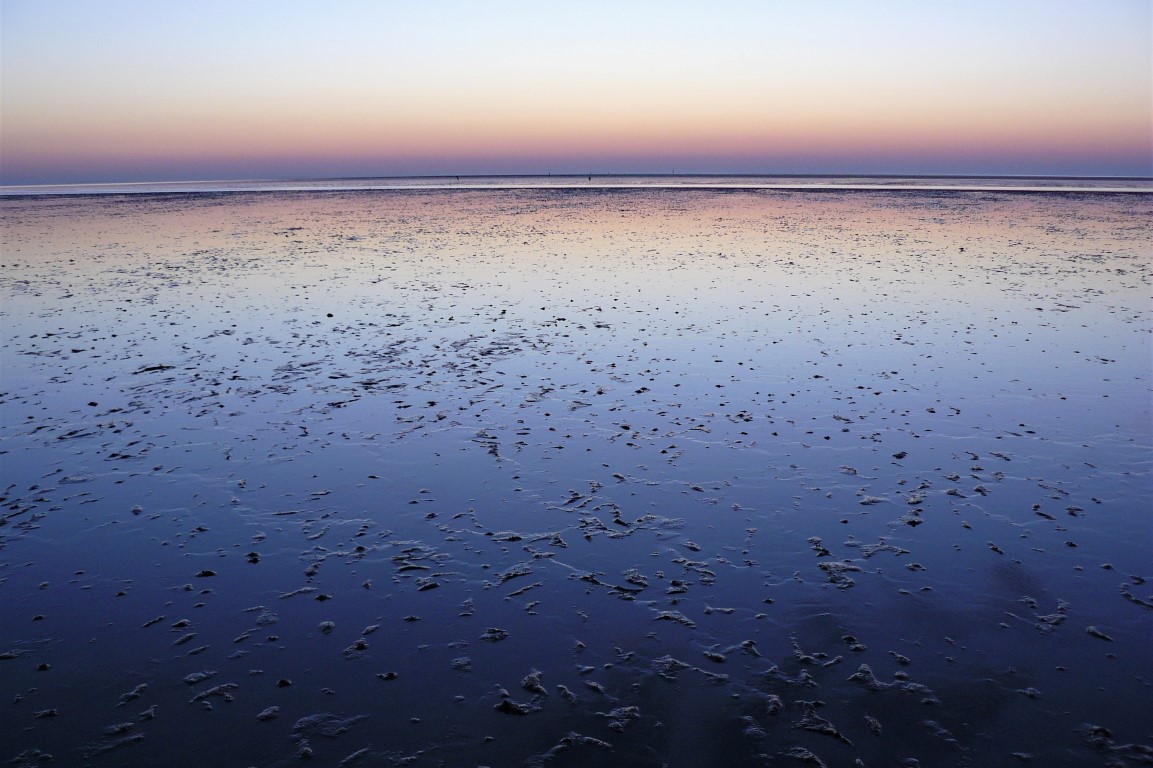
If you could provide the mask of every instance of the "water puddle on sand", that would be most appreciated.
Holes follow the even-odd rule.
[[[1153,677],[1151,360],[1152,206],[1147,195],[916,191],[517,189],[140,195],[1,199],[0,548],[0,761],[10,765],[255,765],[446,765],[635,766],[1147,764],[1153,754],[1147,709]]]

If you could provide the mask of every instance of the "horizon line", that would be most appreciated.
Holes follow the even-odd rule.
[[[876,179],[1039,180],[1065,180],[1153,182],[1153,175],[1010,174],[996,173],[987,174],[971,173],[964,174],[900,173],[773,173],[743,172],[737,173],[703,172],[680,173],[600,172],[543,173],[461,173],[335,176],[304,176],[198,179],[159,179],[136,181],[66,182],[0,184],[0,190],[124,186],[260,183],[296,183],[338,181],[367,181],[381,179],[417,180],[454,179],[480,179],[611,178],[749,178],[826,179],[837,178]]]

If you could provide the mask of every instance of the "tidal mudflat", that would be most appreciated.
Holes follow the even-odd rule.
[[[171,766],[390,766],[846,766],[1148,765],[1153,759],[1153,429],[1151,425],[1153,195],[1044,192],[537,189],[121,195],[1,199],[0,422],[0,765]]]

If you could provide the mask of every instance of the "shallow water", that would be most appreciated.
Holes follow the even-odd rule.
[[[1149,761],[1153,659],[1151,370],[1152,200],[1146,195],[929,191],[525,189],[292,192],[19,198],[1,199],[3,506],[0,510],[0,760],[33,766],[47,752],[61,765],[294,765],[308,752],[322,765],[853,765],[1079,765]]]

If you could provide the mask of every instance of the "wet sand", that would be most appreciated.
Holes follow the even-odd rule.
[[[1146,765],[1153,757],[1153,667],[1151,341],[1150,195],[931,191],[527,189],[226,193],[0,199],[0,486],[0,765],[315,765],[786,766]]]

